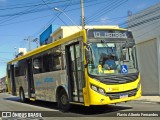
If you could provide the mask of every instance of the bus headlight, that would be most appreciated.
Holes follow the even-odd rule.
[[[140,88],[141,84],[140,80],[137,86],[137,90]]]
[[[105,91],[101,88],[99,88],[99,93],[103,94],[104,95],[105,95]]]
[[[105,90],[99,87],[95,86],[91,84],[91,89],[101,94],[105,95]]]
[[[97,92],[98,90],[98,88],[96,86],[92,85],[91,86],[91,87],[93,90]]]

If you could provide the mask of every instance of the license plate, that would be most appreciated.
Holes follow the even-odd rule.
[[[121,93],[120,98],[127,98],[128,96],[128,94],[122,94]]]

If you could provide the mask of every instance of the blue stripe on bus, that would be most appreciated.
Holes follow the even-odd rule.
[[[54,82],[55,80],[52,78],[44,78],[44,82],[48,82],[46,83],[50,82]]]

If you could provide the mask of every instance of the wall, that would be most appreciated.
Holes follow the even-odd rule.
[[[141,76],[141,80],[142,86],[143,95],[158,95],[159,93],[159,81],[158,68],[157,63],[158,65],[157,48],[157,39],[153,39],[151,40],[150,40],[137,44],[137,48],[138,64]]]
[[[153,6],[134,15],[128,17],[127,24],[128,22],[128,27],[133,33],[137,46],[137,51],[138,63],[141,75],[142,89],[143,95],[160,95],[160,51],[160,4],[156,4],[158,5]]]

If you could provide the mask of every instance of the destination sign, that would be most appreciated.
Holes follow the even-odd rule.
[[[131,32],[122,30],[89,30],[88,33],[88,38],[133,38]]]

